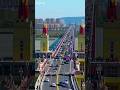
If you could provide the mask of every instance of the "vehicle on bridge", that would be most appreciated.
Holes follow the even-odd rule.
[[[49,82],[49,78],[47,78],[43,81],[45,82]]]
[[[65,80],[64,83],[69,84],[68,80]]]
[[[71,57],[69,56],[64,56],[63,60],[68,61],[68,63],[71,59]]]
[[[58,85],[64,87],[68,88],[68,84],[62,81],[60,81]]]
[[[56,87],[56,83],[53,83],[49,86],[52,87]]]
[[[57,68],[53,68],[53,70],[57,70]]]

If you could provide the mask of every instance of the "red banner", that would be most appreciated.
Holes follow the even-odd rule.
[[[19,4],[19,19],[22,21],[26,21],[28,19],[29,13],[29,7],[28,0],[18,0],[20,1]]]
[[[43,34],[48,35],[48,29],[47,25],[43,25]]]
[[[117,5],[117,1],[115,0],[108,0],[108,11],[107,12],[108,20],[113,21],[117,19],[117,7],[116,9]]]
[[[84,33],[84,27],[80,26],[80,34],[83,35]]]

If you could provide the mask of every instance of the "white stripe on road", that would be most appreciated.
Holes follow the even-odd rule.
[[[71,72],[71,60],[70,62],[70,74]]]

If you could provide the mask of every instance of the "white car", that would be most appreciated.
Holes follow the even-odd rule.
[[[65,80],[64,83],[68,84],[69,83],[68,80]]]
[[[47,78],[43,81],[45,82],[49,82],[49,79]]]
[[[57,84],[53,83],[52,82],[51,87],[56,87],[56,85]]]

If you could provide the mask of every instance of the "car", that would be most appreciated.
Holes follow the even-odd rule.
[[[69,83],[68,80],[65,80],[64,83],[68,84]]]
[[[57,68],[53,68],[53,70],[57,70]]]
[[[49,67],[53,67],[55,65],[49,65]]]
[[[59,86],[60,86],[68,88],[68,84],[65,83],[61,81],[59,82]]]
[[[65,61],[64,64],[68,64],[70,63]]]
[[[49,79],[47,78],[43,81],[45,82],[49,82]]]
[[[36,90],[38,90],[38,86],[37,85]]]
[[[55,67],[59,67],[58,63]]]
[[[45,76],[51,76],[51,74],[45,74]]]
[[[57,84],[53,83],[49,86],[54,87],[56,87],[56,85]]]
[[[56,73],[52,73],[51,76],[56,76],[57,74]]]
[[[61,73],[59,73],[59,75],[64,75]]]
[[[55,59],[60,59],[60,57],[58,56],[56,56]]]
[[[62,62],[61,65],[64,65],[64,62]]]

